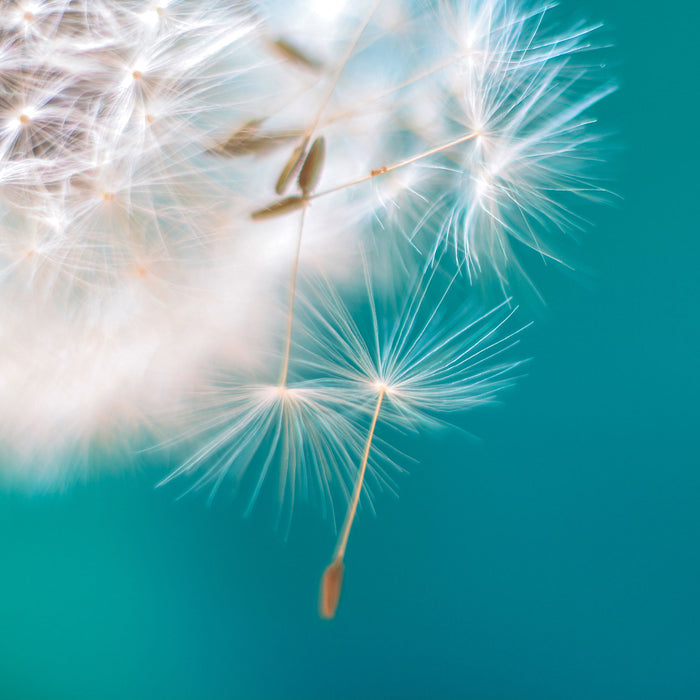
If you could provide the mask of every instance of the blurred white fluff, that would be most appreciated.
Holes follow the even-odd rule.
[[[257,344],[259,324],[248,324],[254,307],[270,288],[260,278],[266,263],[253,255],[258,274],[250,270],[245,251],[231,255],[228,187],[221,184],[204,158],[216,128],[226,127],[242,99],[239,82],[254,62],[245,56],[258,25],[240,4],[151,3],[87,0],[83,2],[19,2],[3,8],[0,21],[0,287],[0,369],[3,469],[10,478],[57,486],[77,470],[99,467],[86,456],[90,445],[99,440],[109,447],[122,440],[133,446],[167,403],[178,399],[214,353],[227,351],[235,363],[249,357],[242,328],[251,327],[248,340]]]
[[[435,3],[388,0],[271,0],[228,2],[209,0],[15,0],[2,4],[0,26],[0,471],[14,483],[53,488],[102,466],[88,454],[94,445],[132,449],[169,440],[194,415],[204,392],[207,406],[231,406],[230,381],[214,382],[210,376],[274,376],[279,364],[290,282],[299,240],[300,285],[310,271],[345,284],[362,283],[360,248],[385,251],[392,240],[407,237],[436,263],[448,245],[474,277],[494,268],[504,287],[514,266],[508,239],[514,237],[552,257],[557,255],[556,231],[577,222],[557,191],[590,193],[592,187],[582,167],[595,145],[586,111],[610,90],[583,59],[594,27],[576,26],[562,34],[545,29],[549,6],[511,0],[441,0]],[[249,215],[277,200],[273,185],[295,146],[316,136],[325,137],[327,154],[320,187],[305,201],[302,231],[299,212],[254,222]],[[401,274],[401,256],[388,255],[383,265]]]

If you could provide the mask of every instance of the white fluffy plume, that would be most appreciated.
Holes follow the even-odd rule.
[[[229,443],[246,431],[272,432],[272,439],[293,456],[289,489],[305,482],[307,469],[319,480],[337,478],[347,496],[361,439],[354,408],[329,399],[318,372],[325,370],[332,385],[337,349],[318,361],[311,390],[303,371],[286,378],[298,342],[294,300],[311,272],[345,288],[363,280],[361,250],[369,251],[372,268],[400,278],[405,265],[395,246],[409,238],[422,260],[441,266],[446,248],[471,279],[494,272],[504,289],[517,265],[509,245],[513,238],[557,259],[560,239],[578,225],[574,198],[601,191],[587,172],[598,142],[589,109],[612,89],[593,59],[596,26],[576,25],[563,29],[549,25],[550,6],[512,0],[441,0],[435,3],[392,0],[271,0],[226,2],[210,0],[15,0],[3,3],[0,20],[0,470],[10,481],[34,487],[56,487],[102,467],[92,448],[114,448],[121,457],[185,434],[195,441],[178,474],[198,471],[199,483],[210,483],[251,457]],[[458,333],[445,335],[451,358],[465,357]],[[213,427],[219,441],[212,453],[196,439]],[[328,303],[316,313],[338,314],[343,305]],[[448,375],[435,375],[435,394]],[[313,442],[294,443],[306,430]]]

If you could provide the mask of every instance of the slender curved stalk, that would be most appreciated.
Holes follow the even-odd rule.
[[[294,309],[298,271],[305,219],[307,207],[305,205],[302,210],[292,276],[288,310],[288,318],[282,371],[280,381],[280,386],[285,388],[287,380],[291,347]]]
[[[361,463],[355,483],[351,499],[336,546],[331,563],[324,572],[321,583],[319,610],[321,617],[328,618],[334,617],[341,591],[344,569],[343,560],[350,531],[356,514],[372,443],[381,407],[386,391],[386,387],[382,386],[379,391],[375,408],[363,454]]]
[[[368,174],[357,179],[311,195],[310,194],[309,199],[316,199],[366,182],[376,177],[396,170],[419,161],[432,155],[442,152],[480,136],[480,132],[474,132],[428,150],[391,165],[374,169]]]

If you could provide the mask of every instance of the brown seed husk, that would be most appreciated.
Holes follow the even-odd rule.
[[[344,571],[344,567],[342,559],[336,559],[328,566],[324,572],[321,583],[319,605],[319,613],[322,618],[329,619],[334,618],[338,604],[341,591]]]
[[[305,196],[309,195],[319,182],[325,159],[325,138],[321,136],[314,141],[304,162],[298,178],[298,184]]]
[[[290,183],[296,176],[305,160],[309,139],[308,137],[305,137],[301,144],[295,148],[283,169],[276,183],[275,188],[276,193],[280,195],[286,191]]]

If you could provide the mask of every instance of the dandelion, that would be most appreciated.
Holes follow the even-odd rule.
[[[394,0],[242,0],[230,3],[189,0],[11,0],[0,15],[0,386],[0,435],[4,472],[34,484],[60,484],[91,470],[94,447],[133,448],[183,442],[194,447],[168,479],[186,476],[213,496],[225,481],[249,495],[248,510],[276,475],[278,503],[290,506],[300,496],[318,499],[333,521],[338,503],[348,509],[322,589],[321,613],[330,618],[338,605],[349,532],[361,502],[371,502],[371,490],[392,487],[393,452],[380,435],[387,429],[425,431],[456,413],[490,400],[513,381],[516,364],[504,355],[514,342],[509,284],[520,264],[512,250],[513,240],[564,263],[563,240],[582,225],[574,201],[605,195],[590,168],[599,145],[591,109],[614,88],[601,77],[596,24],[556,25],[551,4],[527,0],[439,0],[429,3]],[[493,275],[506,302],[483,314],[476,286]],[[361,304],[352,296],[358,287],[367,291]],[[394,280],[399,291],[384,297]]]

